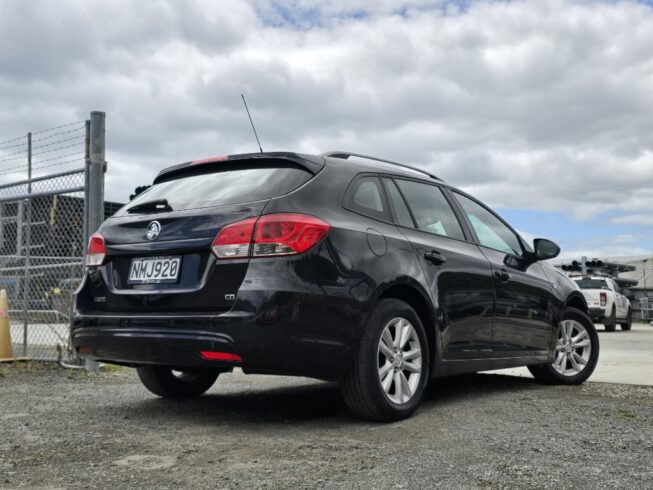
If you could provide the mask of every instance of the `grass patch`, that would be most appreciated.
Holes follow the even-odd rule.
[[[49,371],[53,369],[58,369],[58,366],[54,363],[47,363],[35,361],[18,361],[16,362],[11,362],[0,365],[0,369],[4,373],[3,378],[14,374]]]
[[[109,364],[103,364],[101,367],[101,372],[106,373],[118,373],[126,371],[127,369],[126,367],[117,365]]]
[[[634,413],[626,410],[619,410],[618,414],[617,412],[617,417],[625,419],[636,419],[638,415]]]
[[[70,380],[76,381],[80,381],[88,379],[89,375],[89,373],[83,369],[77,369],[73,370],[67,370],[66,378]]]

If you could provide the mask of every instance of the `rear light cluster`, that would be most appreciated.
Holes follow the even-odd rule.
[[[251,218],[233,223],[225,227],[218,233],[211,246],[212,251],[218,259],[233,259],[237,258],[283,256],[300,254],[308,250],[323,238],[331,228],[329,224],[315,217],[301,214],[282,213],[266,215],[258,218]],[[96,232],[90,239],[86,256],[86,267],[97,267],[105,264],[107,256],[104,236]]]
[[[600,292],[600,304],[601,306],[605,306],[607,302],[607,294],[604,292]]]
[[[95,267],[103,265],[106,259],[106,250],[104,237],[98,233],[96,233],[90,237],[90,238],[86,256],[86,267]]]
[[[330,229],[330,225],[316,217],[301,214],[282,213],[261,216],[259,219],[251,218],[228,225],[221,230],[212,243],[212,251],[218,259],[282,256],[300,254],[308,250],[323,238]]]

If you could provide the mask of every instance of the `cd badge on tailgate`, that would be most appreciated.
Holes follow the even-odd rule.
[[[155,240],[159,235],[161,231],[161,226],[159,222],[157,221],[152,221],[148,226],[146,236],[147,239],[151,241],[151,240]]]

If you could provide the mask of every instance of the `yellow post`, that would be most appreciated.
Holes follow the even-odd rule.
[[[2,289],[0,292],[0,362],[5,361],[10,361],[14,360],[12,349],[8,313],[8,300],[6,290]]]

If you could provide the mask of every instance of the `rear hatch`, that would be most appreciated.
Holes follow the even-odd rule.
[[[260,216],[270,199],[287,194],[307,183],[322,167],[318,158],[282,153],[269,153],[216,158],[183,164],[164,171],[155,179],[154,184],[105,222],[99,231],[104,240],[107,259],[99,274],[91,272],[89,281],[93,298],[105,298],[105,302],[93,300],[95,310],[111,312],[218,312],[228,310],[246,274],[249,258],[217,260],[211,251],[211,244],[222,229],[232,223]]]
[[[600,292],[597,290],[582,290],[582,292],[588,304],[588,306],[595,307],[600,305]]]
[[[604,298],[608,291],[607,283],[602,278],[588,278],[584,277],[584,278],[573,279],[581,289],[581,291],[590,307],[605,306],[605,304],[601,305],[600,297],[603,292]]]

